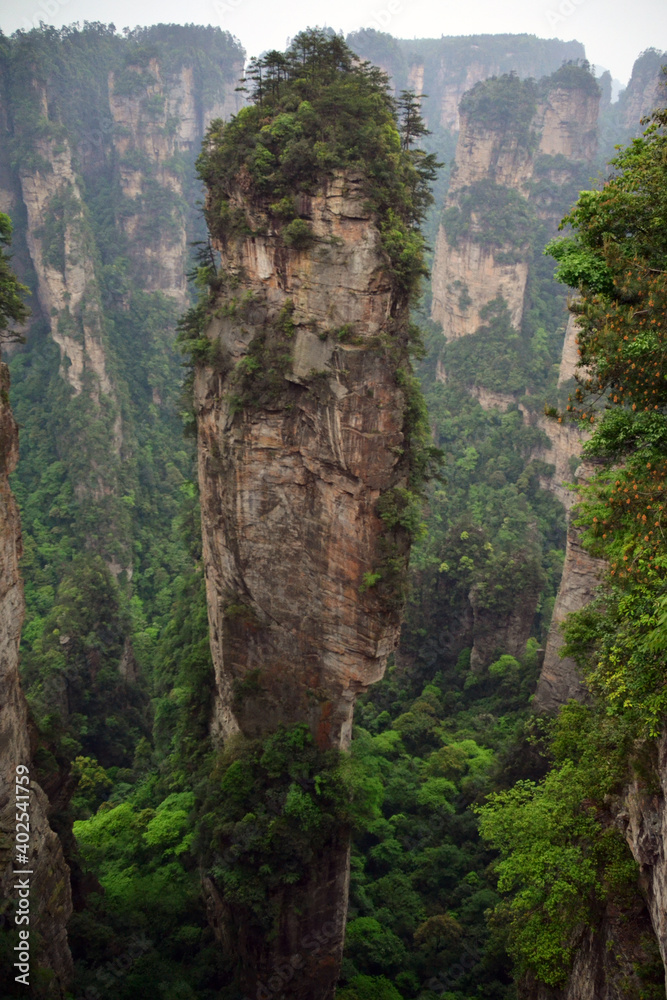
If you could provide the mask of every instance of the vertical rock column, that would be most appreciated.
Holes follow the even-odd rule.
[[[381,677],[398,637],[400,599],[394,577],[406,566],[409,541],[402,528],[390,533],[375,509],[379,498],[389,490],[406,487],[405,395],[398,372],[406,358],[406,305],[393,289],[374,219],[365,206],[360,176],[338,175],[310,198],[299,197],[299,214],[310,223],[315,241],[306,249],[287,248],[267,216],[238,191],[235,200],[252,233],[221,248],[228,285],[213,304],[207,333],[212,361],[196,367],[195,388],[205,568],[215,679],[213,734],[222,741],[237,733],[256,738],[272,732],[281,724],[307,723],[320,748],[345,748],[349,744],[355,696]],[[297,953],[302,963],[283,994],[310,1000],[332,998],[341,955],[348,880],[348,837],[344,833],[280,902],[275,939],[258,942],[236,927],[235,952],[247,969],[243,986],[249,994]],[[216,889],[212,897],[222,923],[233,927],[235,916]],[[320,944],[305,945],[322,926],[330,929]]]

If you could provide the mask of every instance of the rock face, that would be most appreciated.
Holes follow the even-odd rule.
[[[643,116],[648,115],[657,108],[664,107],[667,100],[667,92],[664,85],[665,77],[661,67],[667,63],[667,53],[654,49],[649,49],[634,62],[631,78],[627,87],[619,97],[617,113],[621,126],[636,135],[641,133],[642,127],[639,122]]]
[[[539,428],[544,434],[545,446],[534,448],[531,454],[532,459],[554,467],[549,475],[540,476],[540,485],[556,496],[568,512],[577,497],[570,487],[575,478],[573,466],[578,463],[583,445],[590,435],[577,425],[562,423],[541,413],[529,412],[526,407],[519,405],[519,409],[523,414],[525,424]]]
[[[398,39],[371,29],[364,29],[348,36],[347,40],[352,49],[386,71],[396,92],[406,87],[430,96],[423,109],[429,128],[456,131],[460,128],[459,104],[463,94],[479,82],[505,73],[514,72],[522,79],[538,79],[557,70],[567,60],[584,59],[585,53],[583,45],[575,41],[564,42],[554,38],[544,39],[526,35],[498,35],[444,36],[438,39]],[[384,11],[379,11],[374,18],[379,23],[383,21]]]
[[[6,365],[0,363],[0,689],[2,696],[0,703],[0,900],[0,911],[8,927],[12,926],[12,903],[18,902],[14,869],[23,867],[15,865],[16,803],[15,797],[16,769],[19,764],[31,768],[31,753],[26,702],[21,689],[18,670],[18,649],[23,613],[23,592],[18,566],[21,549],[20,525],[17,506],[9,488],[8,477],[15,467],[18,456],[18,432],[6,400],[9,383]],[[33,872],[30,876],[30,939],[33,957],[31,982],[37,996],[44,996],[35,983],[37,964],[53,973],[49,996],[62,997],[72,974],[72,962],[67,941],[66,924],[72,910],[68,867],[64,860],[60,842],[48,823],[48,799],[34,780],[30,787],[30,848],[28,869]]]
[[[499,294],[504,298],[508,306],[513,326],[520,327],[523,315],[524,299],[529,265],[524,261],[506,264],[497,262],[493,249],[483,246],[472,239],[464,241],[461,246],[449,247],[445,230],[441,225],[436,241],[435,260],[432,277],[432,319],[442,324],[444,336],[449,341],[475,333],[483,321],[479,312]],[[472,236],[483,233],[483,219],[473,221]]]
[[[616,822],[624,833],[633,855],[639,866],[640,885],[648,906],[652,926],[666,972],[667,986],[667,809],[665,805],[667,793],[667,732],[663,734],[657,745],[653,769],[653,785],[636,777],[623,796],[621,807],[616,817]]]
[[[113,390],[107,370],[103,339],[100,297],[94,269],[94,249],[85,218],[79,183],[73,169],[71,149],[67,140],[37,139],[36,166],[19,169],[23,201],[27,214],[26,236],[37,278],[39,302],[44,316],[50,317],[51,335],[60,348],[63,376],[78,396],[88,375],[87,391],[98,401],[101,393],[113,397]],[[118,420],[113,445],[115,452],[120,448],[120,424]],[[60,232],[52,233],[54,218],[60,223]],[[41,95],[43,107],[47,111],[47,97],[45,89]]]
[[[148,59],[132,37],[110,49],[104,42],[105,31],[94,25],[80,32],[78,57],[55,35],[42,42],[48,55],[42,67],[31,39],[15,39],[13,57],[4,61],[0,81],[1,122],[11,139],[0,151],[0,208],[14,217],[20,277],[37,292],[31,302],[33,320],[27,332],[28,352],[45,327],[60,353],[60,375],[68,390],[49,385],[62,401],[60,439],[79,428],[77,441],[55,441],[56,458],[66,465],[78,506],[94,505],[100,529],[87,545],[101,553],[114,574],[132,576],[133,533],[120,497],[127,494],[146,420],[145,406],[140,431],[130,411],[143,391],[152,389],[152,405],[166,413],[172,399],[163,399],[168,367],[179,368],[173,347],[176,318],[185,305],[188,264],[195,212],[194,160],[209,121],[239,110],[240,98],[233,88],[243,68],[240,46],[213,29],[158,30]],[[198,44],[212,64],[218,55],[215,80],[204,80]],[[131,378],[128,374],[128,354],[134,354]],[[131,348],[121,340],[131,336],[137,341]],[[29,260],[20,252],[27,245]]]
[[[405,309],[393,292],[374,219],[365,206],[360,177],[336,176],[313,197],[300,199],[299,212],[311,224],[316,244],[307,250],[287,249],[260,208],[237,193],[236,201],[254,234],[222,248],[222,270],[240,279],[239,289],[220,293],[206,333],[218,362],[197,366],[195,384],[204,551],[212,651],[216,677],[213,733],[223,740],[237,732],[256,737],[272,732],[279,725],[307,722],[321,748],[348,746],[355,696],[381,677],[398,637],[398,600],[384,585],[367,586],[389,557],[405,565],[408,543],[403,533],[390,534],[375,509],[380,497],[407,484],[402,450],[405,444],[405,395],[396,378],[397,357],[405,358]],[[288,957],[308,930],[326,924],[336,927],[317,953],[309,953],[310,973],[293,978],[284,995],[320,1000],[332,997],[340,957],[347,882],[347,837],[342,839],[308,876],[309,886],[282,909],[277,940],[253,944],[240,930],[236,947],[248,972],[243,986],[249,992]],[[252,358],[281,367],[277,384],[267,385]]]
[[[307,720],[323,745],[347,746],[355,695],[382,676],[387,656],[396,644],[397,620],[371,588],[360,594],[364,575],[377,569],[383,525],[374,510],[380,494],[406,482],[397,453],[403,442],[404,395],[377,341],[390,324],[393,302],[374,223],[364,208],[354,178],[339,177],[302,207],[319,242],[313,251],[286,250],[274,235],[250,237],[222,262],[226,270],[247,275],[245,296],[252,299],[242,318],[221,316],[212,320],[206,335],[224,353],[231,370],[223,376],[213,367],[200,367],[195,384],[206,569],[216,680],[215,731],[225,738],[239,729],[251,734],[285,723]],[[255,338],[287,317],[293,330],[284,342],[286,403],[237,407],[234,380]],[[234,685],[257,670],[259,691],[243,700],[243,707],[233,711]],[[346,327],[354,329],[354,343],[342,343],[336,331]],[[236,604],[247,608],[247,614],[227,610]]]
[[[544,659],[534,699],[534,709],[539,712],[554,712],[570,699],[587,701],[588,693],[575,661],[569,657],[561,658],[559,651],[564,642],[561,630],[562,624],[567,615],[584,607],[593,597],[600,582],[604,566],[604,561],[592,557],[583,549],[580,539],[580,530],[570,524],[567,535],[566,553],[561,581],[553,613],[546,646]]]
[[[580,161],[591,163],[597,151],[597,129],[600,98],[598,94],[585,89],[556,86],[549,89],[545,96],[540,100],[533,125],[540,135],[538,155],[558,157],[563,155],[570,163]]]
[[[173,298],[181,309],[185,307],[187,296],[187,209],[185,177],[179,157],[184,153],[198,150],[208,123],[215,118],[225,118],[237,112],[241,105],[240,95],[231,88],[225,93],[204,97],[196,83],[192,66],[182,66],[176,73],[168,74],[156,58],[151,58],[147,69],[138,65],[130,68],[138,78],[151,80],[128,95],[112,72],[109,79],[109,109],[111,114],[113,143],[119,166],[118,170],[121,189],[133,211],[126,211],[119,221],[127,237],[132,257],[147,291],[159,291]],[[161,227],[158,240],[145,240],[145,233],[152,204],[162,213],[167,203],[172,215],[170,224]]]
[[[575,376],[575,372],[579,361],[579,349],[577,345],[577,331],[578,329],[575,314],[570,314],[567,325],[560,363],[558,382],[559,388],[567,383]]]
[[[651,923],[646,909],[640,897],[632,902],[621,907],[610,904],[596,928],[586,930],[578,941],[573,966],[566,986],[560,989],[552,989],[527,979],[520,983],[518,992],[521,1000],[623,1000],[628,997],[641,997],[646,989],[641,969],[653,960],[651,940]]]
[[[442,325],[444,337],[449,341],[474,333],[482,323],[481,310],[500,294],[507,304],[514,328],[521,328],[531,256],[528,241],[508,252],[507,244],[493,239],[489,215],[498,211],[496,204],[485,210],[473,204],[464,233],[456,233],[451,211],[462,211],[468,198],[482,184],[514,193],[525,208],[550,224],[550,235],[555,235],[558,221],[569,204],[569,193],[573,177],[583,165],[591,164],[596,153],[599,94],[591,86],[563,87],[555,74],[552,83],[535,92],[529,82],[523,85],[524,112],[511,121],[499,102],[497,118],[480,121],[478,115],[463,111],[450,189],[447,197],[445,222],[438,231],[432,276],[432,319]],[[478,205],[484,204],[478,192]],[[527,110],[534,101],[532,114]]]

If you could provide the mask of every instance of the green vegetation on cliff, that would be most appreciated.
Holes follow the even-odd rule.
[[[531,253],[532,281],[523,328],[513,331],[503,301],[491,303],[480,332],[444,349],[440,331],[426,322],[428,352],[414,376],[402,365],[395,376],[405,391],[413,466],[410,488],[385,494],[377,510],[387,527],[416,535],[407,618],[398,661],[358,705],[352,755],[322,752],[302,726],[212,753],[208,740],[213,683],[191,444],[182,440],[174,301],[156,289],[164,278],[135,265],[131,251],[202,233],[194,217],[194,152],[181,152],[168,168],[188,177],[183,200],[160,188],[157,170],[138,149],[126,153],[121,167],[141,173],[143,188],[134,203],[119,192],[107,74],[114,70],[116,94],[158,117],[161,103],[147,88],[185,68],[195,76],[198,111],[230,85],[240,49],[215,29],[169,26],[135,30],[125,39],[100,24],[82,29],[45,29],[2,42],[2,74],[10,108],[12,176],[49,169],[40,140],[72,148],[81,201],[59,195],[41,234],[47,263],[61,272],[67,266],[65,222],[75,216],[95,273],[114,400],[72,394],[35,294],[29,344],[11,357],[13,405],[22,429],[21,463],[13,482],[23,516],[27,617],[23,640],[23,675],[41,736],[35,771],[55,802],[52,823],[66,837],[73,816],[84,876],[74,869],[77,910],[68,929],[77,966],[73,995],[122,1000],[155,995],[170,1000],[240,1000],[203,907],[200,862],[252,913],[261,934],[273,924],[268,889],[289,892],[317,849],[342,825],[354,828],[350,909],[340,1000],[514,1000],[521,972],[551,986],[563,982],[578,938],[610,900],[634,906],[637,871],[622,841],[609,828],[608,802],[632,772],[651,786],[653,741],[664,718],[665,570],[661,530],[664,483],[662,324],[666,303],[664,120],[617,161],[618,176],[602,192],[584,195],[570,218],[576,234],[556,252],[563,277],[581,289],[582,348],[589,373],[580,389],[604,394],[610,407],[590,447],[602,473],[585,493],[582,514],[592,548],[612,562],[605,598],[573,620],[567,636],[603,708],[568,707],[554,725],[530,718],[530,704],[564,555],[564,511],[540,483],[549,469],[532,457],[546,440],[509,399],[507,412],[483,410],[466,389],[473,384],[519,395],[550,392],[562,336],[561,304],[541,252],[546,230],[536,210],[552,204],[552,172],[568,165],[544,156],[536,165],[531,207],[489,183],[471,191],[450,220],[453,239],[474,227],[473,213],[484,206],[487,240],[502,254]],[[253,103],[227,125],[213,124],[200,165],[214,192],[207,208],[211,230],[223,241],[247,230],[228,194],[239,176],[263,206],[290,252],[312,247],[313,235],[293,193],[308,195],[335,171],[369,171],[367,190],[401,294],[415,292],[426,251],[419,231],[434,163],[409,144],[381,72],[355,60],[340,40],[314,32],[298,37],[287,54],[270,53],[252,65]],[[368,55],[407,74],[416,52],[435,81],[443,59],[461,80],[480,39],[401,42],[367,31],[353,40]],[[294,330],[287,307],[270,342],[257,344],[237,382],[239,409],[276,391]],[[203,333],[210,293],[225,281],[208,246],[197,263],[202,300],[181,323],[194,360],[223,368]],[[562,60],[562,45],[524,37],[511,42],[537,75]],[[429,459],[428,427],[445,456],[446,482],[430,486],[425,514],[418,496]],[[0,317],[24,318],[3,250],[0,259]],[[518,100],[507,111],[525,125],[535,88],[510,80]],[[500,75],[510,44],[505,36],[483,42]],[[451,158],[451,136],[435,128],[424,147]],[[663,996],[653,974],[640,969],[638,998]],[[14,223],[19,259],[25,260],[25,221],[17,211]],[[551,80],[568,87],[583,70],[566,65]],[[31,80],[47,87],[48,119],[36,100]],[[109,458],[118,414],[124,433],[117,459]],[[237,317],[253,305],[229,285]],[[582,398],[571,402],[590,421],[590,405]],[[133,216],[138,224],[131,239],[122,223]],[[60,809],[78,780],[69,815]],[[36,277],[26,268],[22,280],[36,292]],[[5,247],[10,231],[0,216],[0,241]],[[63,309],[61,333],[75,328]]]
[[[579,385],[566,410],[595,430],[585,449],[599,469],[580,489],[579,520],[590,552],[607,560],[608,568],[599,599],[567,619],[565,651],[576,658],[596,698],[595,706],[563,708],[552,733],[553,766],[543,783],[517,786],[510,792],[492,797],[482,811],[482,833],[499,851],[499,887],[509,894],[496,916],[509,927],[510,948],[521,970],[554,987],[565,982],[582,932],[597,927],[602,905],[629,907],[638,896],[637,869],[625,843],[613,832],[613,799],[632,778],[648,792],[656,787],[656,742],[665,726],[664,652],[667,647],[663,523],[667,400],[664,388],[664,318],[667,302],[665,221],[667,181],[667,113],[659,111],[644,134],[614,158],[614,173],[599,191],[584,191],[562,226],[571,226],[571,234],[547,247],[558,262],[558,277],[577,288],[580,356]],[[639,968],[627,996],[664,997],[663,975],[644,975]]]
[[[388,93],[386,76],[376,67],[360,62],[340,37],[310,30],[297,36],[285,53],[272,52],[250,63],[251,103],[228,123],[214,122],[210,127],[198,167],[208,192],[206,218],[211,235],[224,243],[239,227],[243,233],[249,222],[231,199],[236,186],[266,207],[287,246],[305,249],[309,241],[309,224],[298,217],[296,198],[300,193],[313,194],[325,179],[341,171],[360,174],[370,205],[378,217],[383,240],[398,287],[414,293],[424,271],[423,240],[417,228],[432,200],[428,186],[435,176],[435,157],[402,144],[396,121],[397,105]]]
[[[10,324],[21,325],[27,320],[28,310],[25,304],[24,297],[29,290],[19,282],[10,265],[10,258],[6,248],[11,244],[12,225],[11,221],[7,215],[0,213],[0,343],[16,340],[21,335],[14,332]]]

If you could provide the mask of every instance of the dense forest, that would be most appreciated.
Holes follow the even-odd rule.
[[[307,901],[316,867],[333,843],[351,843],[345,942],[336,1000],[556,1000],[620,996],[651,1000],[664,997],[664,856],[641,854],[639,830],[657,826],[665,787],[664,388],[663,334],[667,307],[667,114],[653,110],[663,56],[651,50],[638,60],[631,85],[616,105],[585,62],[582,46],[518,35],[404,42],[378,32],[303,32],[287,49],[249,61],[238,42],[218,29],[161,25],[125,33],[97,24],[0,36],[0,119],[8,138],[0,150],[0,338],[12,380],[8,398],[20,430],[20,462],[10,481],[22,522],[25,614],[21,637],[21,679],[30,710],[33,776],[49,798],[48,816],[69,864],[74,912],[67,924],[74,976],[64,985],[47,960],[33,965],[34,996],[241,1000],[244,971],[215,914],[218,895],[256,938],[279,938],[281,900]],[[227,401],[225,434],[279,411],[288,422],[340,406],[327,377],[348,388],[366,354],[379,373],[386,364],[402,438],[393,479],[372,508],[381,529],[378,559],[362,573],[353,596],[367,615],[403,616],[399,645],[378,683],[359,685],[350,747],[329,745],[305,718],[249,734],[242,726],[262,697],[261,667],[236,680],[228,696],[241,732],[220,742],[212,730],[220,684],[215,648],[205,463],[219,476],[225,454],[202,454],[202,372]],[[313,205],[342,175],[360,186],[354,225],[368,222],[381,267],[372,293],[392,303],[385,325],[371,334],[357,321],[318,323],[290,298],[266,317],[249,280],[248,246],[274,240],[278,274],[262,278],[276,296],[303,267],[312,280],[341,253],[342,238],[324,231]],[[572,530],[603,569],[596,598],[567,619],[558,647],[575,662],[590,694],[548,715],[534,701]],[[299,977],[327,951],[337,931],[327,917],[299,941],[298,963],[255,982],[257,998],[309,996]],[[519,316],[501,292],[482,302],[474,284],[451,278],[465,253],[523,281]],[[226,649],[259,642],[264,626],[245,591],[223,593]],[[595,106],[596,121],[582,120],[591,154],[567,157],[550,144],[551,114]],[[516,176],[476,175],[457,141],[459,129],[513,158]],[[0,998],[22,996],[11,966],[17,938],[10,899],[0,902]],[[481,323],[467,335],[450,337],[433,304],[438,279],[463,320],[477,310]],[[578,326],[578,366],[562,367],[569,304]],[[248,348],[239,362],[210,332],[230,329]]]

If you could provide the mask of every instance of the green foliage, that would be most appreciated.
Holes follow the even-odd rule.
[[[661,529],[665,468],[662,448],[665,402],[661,318],[664,311],[667,246],[664,233],[666,113],[659,111],[645,134],[613,160],[616,171],[600,191],[584,191],[560,228],[570,224],[574,234],[546,248],[560,262],[557,275],[578,287],[580,298],[576,305],[582,371],[577,392],[567,409],[588,423],[598,423],[597,401],[606,398],[606,411],[585,450],[597,460],[598,472],[580,488],[579,523],[587,528],[585,539],[591,552],[608,560],[610,568],[599,598],[567,619],[565,652],[577,658],[598,701],[595,709],[573,704],[562,709],[551,734],[552,768],[542,782],[518,783],[513,789],[493,795],[481,810],[481,833],[501,854],[496,866],[499,888],[509,896],[495,914],[509,932],[509,945],[520,974],[527,972],[553,988],[565,983],[581,933],[596,923],[605,904],[630,908],[639,895],[636,865],[610,819],[608,802],[630,780],[631,766],[647,788],[655,787],[655,739],[663,732],[665,715],[664,674],[665,623],[664,554]],[[663,990],[659,976],[639,988]]]
[[[402,1000],[402,996],[385,976],[373,977],[364,975],[354,976],[348,988],[336,993],[336,1000]]]
[[[377,505],[377,512],[389,530],[393,530],[400,526],[413,537],[417,537],[421,525],[422,511],[422,503],[420,497],[409,490],[402,487],[395,487],[380,496]]]
[[[443,212],[443,221],[448,243],[455,247],[464,236],[487,248],[494,250],[494,260],[499,264],[512,264],[524,258],[535,227],[535,213],[529,202],[520,193],[485,178],[457,192],[457,203]]]
[[[384,974],[405,997],[418,997],[444,981],[455,996],[471,996],[476,991],[499,997],[513,996],[507,978],[509,966],[497,933],[485,923],[485,911],[500,902],[486,867],[491,859],[476,835],[476,820],[467,807],[491,789],[504,768],[503,755],[516,738],[528,713],[528,691],[502,694],[503,678],[489,676],[475,688],[465,687],[466,675],[453,663],[441,671],[415,657],[415,665],[407,670],[390,667],[386,677],[358,702],[352,751],[366,775],[381,780],[380,816],[354,834],[351,889],[341,993],[354,998],[356,988],[377,988],[376,979]],[[519,666],[524,676],[530,668],[527,661]],[[426,671],[428,683],[419,678]]]
[[[311,194],[329,177],[341,172],[361,174],[369,203],[377,216],[396,285],[406,293],[414,293],[424,272],[424,243],[417,226],[430,202],[429,185],[435,170],[435,160],[416,150],[402,149],[396,119],[396,104],[388,94],[386,77],[376,68],[358,60],[340,37],[311,29],[296,36],[285,54],[273,52],[251,63],[252,102],[228,123],[212,122],[197,166],[210,194],[205,213],[210,232],[224,242],[243,231],[244,224],[229,202],[233,185],[239,185],[260,201],[270,196],[275,220],[289,220],[293,210],[291,199],[299,191]],[[306,220],[294,218],[283,228],[283,240],[289,248],[305,249],[313,240]]]
[[[283,240],[286,246],[299,250],[305,250],[309,248],[313,245],[315,238],[310,226],[304,219],[295,219],[286,226],[282,233]]]
[[[10,323],[23,324],[28,316],[28,311],[22,298],[28,293],[28,289],[20,283],[12,271],[10,265],[10,258],[6,249],[11,243],[12,228],[11,219],[6,215],[0,212],[0,343],[9,340],[21,339],[19,335],[7,331]]]
[[[499,889],[510,898],[498,906],[497,918],[509,928],[511,953],[515,959],[519,976],[531,971],[539,981],[555,988],[566,981],[582,930],[594,922],[599,906],[609,897],[617,905],[638,895],[636,865],[623,838],[614,827],[605,825],[602,813],[605,797],[620,788],[627,775],[628,728],[619,728],[606,717],[574,703],[562,710],[551,738],[555,764],[542,782],[520,781],[511,790],[490,794],[487,804],[479,809],[482,836],[501,854],[495,865]]]
[[[581,612],[568,626],[568,647],[582,664],[595,691],[614,714],[632,719],[638,735],[658,736],[662,726],[666,704],[661,670],[664,624],[664,572],[666,556],[662,534],[665,472],[664,445],[667,435],[662,317],[667,299],[667,241],[664,233],[667,135],[667,112],[657,111],[643,136],[621,151],[612,162],[615,172],[600,191],[585,191],[561,226],[571,225],[573,235],[546,248],[559,260],[559,274],[578,285],[580,297],[577,307],[582,374],[567,410],[597,428],[585,450],[595,459],[599,470],[581,492],[580,518],[591,551],[609,562],[605,598]],[[594,401],[602,396],[607,400],[601,421]],[[586,266],[570,267],[569,261],[584,262]]]
[[[156,803],[150,782],[137,792],[135,799],[101,809],[92,819],[74,824],[83,862],[94,871],[104,895],[93,893],[84,912],[75,915],[70,928],[70,941],[77,959],[75,987],[83,996],[87,990],[104,990],[106,973],[115,952],[131,956],[123,967],[123,975],[114,980],[114,993],[123,1000],[150,993],[158,980],[169,996],[198,996],[212,999],[227,980],[201,904],[198,872],[189,848],[192,838],[190,817],[195,803],[192,792],[173,793]]]
[[[197,848],[208,871],[232,903],[245,909],[252,923],[266,932],[271,929],[274,916],[270,903],[277,888],[302,884],[320,851],[335,843],[348,826],[367,822],[367,816],[375,817],[379,784],[361,770],[355,759],[336,751],[317,749],[307,725],[297,725],[279,730],[263,740],[230,739],[215,764],[208,781],[198,823]]]
[[[613,284],[611,272],[605,262],[589,248],[578,246],[576,241],[568,239],[556,239],[547,244],[544,253],[553,257],[559,263],[554,275],[557,280],[572,287],[579,288],[585,287],[594,292],[602,293],[611,291]],[[582,192],[579,197],[583,203],[587,194],[595,196],[595,192]]]
[[[489,130],[509,132],[518,139],[519,143],[528,146],[533,142],[533,134],[530,129],[537,107],[537,87],[533,80],[521,80],[514,72],[497,77],[493,77],[477,84],[465,93],[460,103],[460,112],[475,124]]]
[[[84,756],[92,756],[104,766],[126,766],[131,763],[135,743],[147,727],[142,711],[145,696],[119,674],[118,666],[129,624],[117,585],[103,561],[96,556],[77,556],[67,569],[57,590],[53,606],[44,621],[42,632],[24,657],[23,665],[31,706],[40,727],[46,734],[59,734],[58,745],[65,758],[75,756],[72,748],[83,748]]]
[[[591,96],[598,97],[600,93],[599,85],[595,77],[593,68],[587,60],[566,60],[559,69],[540,82],[540,91],[544,94],[556,89],[577,90]]]
[[[497,297],[481,309],[482,324],[475,333],[446,345],[442,352],[443,363],[448,373],[464,385],[481,385],[496,392],[523,394],[529,386],[544,391],[550,377],[554,345],[549,344],[546,331],[539,329],[529,338],[512,326],[510,314],[504,299]]]

